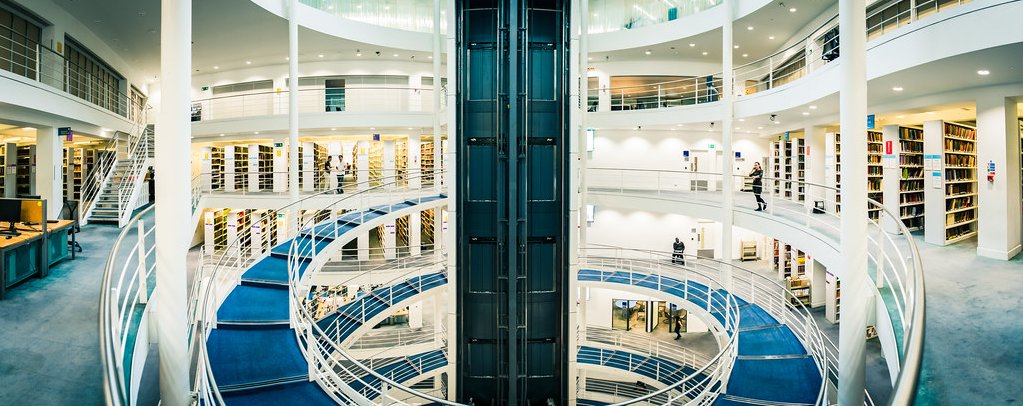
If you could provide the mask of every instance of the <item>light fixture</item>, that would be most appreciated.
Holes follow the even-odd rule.
[[[777,115],[775,114],[773,114],[769,116],[769,120],[772,122],[775,122],[777,119]]]
[[[896,118],[901,119],[906,117],[903,115],[897,115]]]
[[[690,43],[689,45],[690,47],[694,47],[697,45],[694,43]]]
[[[338,129],[334,128],[331,128],[331,131],[335,131]]]
[[[808,112],[802,112],[801,114],[805,116],[807,116],[811,114]]]
[[[738,120],[739,122],[743,122],[746,120],[743,118],[739,118]]]
[[[226,135],[222,133],[218,135],[220,136],[221,137],[225,136]]]
[[[591,61],[594,59],[592,57],[588,57],[588,60]]]
[[[741,127],[735,127],[735,130],[741,130]]]
[[[977,71],[977,74],[982,76],[986,76],[990,74],[990,71],[985,69],[983,69]]]
[[[651,55],[652,52],[649,50],[645,51],[644,53],[647,55]]]
[[[256,135],[259,135],[261,133],[257,131],[253,133]]]
[[[933,111],[929,111],[925,113],[931,115],[932,115],[937,113]]]
[[[284,58],[286,61],[290,61],[290,57],[286,57]]]
[[[813,110],[817,109],[817,106],[815,105],[811,105],[807,107],[809,107],[809,109]]]
[[[748,58],[748,54],[744,53],[743,55],[742,53],[742,57],[746,58],[747,56]]]
[[[789,12],[793,13],[797,11],[798,10],[794,7],[790,8],[789,7]]]
[[[891,89],[896,92],[900,92],[904,90],[903,87],[899,86],[896,86]]]
[[[762,130],[765,128],[762,126],[758,126],[757,128],[758,130]]]
[[[779,121],[774,121],[774,124],[779,125],[782,123]]]
[[[734,45],[733,48],[735,49],[739,49],[739,45]]]
[[[317,54],[318,58],[323,58],[324,56],[324,54],[318,54],[318,56]]]
[[[400,55],[398,54],[393,54],[393,57],[397,57]]]
[[[376,128],[375,127],[371,127],[370,130],[376,130]]]
[[[356,55],[357,57],[361,57],[362,56],[361,51],[361,49],[357,49]]]
[[[702,54],[703,55],[705,56],[709,54],[708,53],[707,51],[703,51]]]
[[[218,70],[219,68],[219,66],[214,66],[213,68],[214,70]]]
[[[747,30],[751,31],[755,29],[754,28],[753,26],[747,26]]]
[[[252,62],[250,61],[245,61],[246,66],[247,65],[251,65]]]
[[[31,127],[23,127],[22,130],[27,132],[30,131],[35,130],[35,128]],[[103,129],[102,131],[104,132],[108,132],[110,130]]]
[[[769,40],[773,40],[776,38],[773,36],[769,36],[768,38]]]

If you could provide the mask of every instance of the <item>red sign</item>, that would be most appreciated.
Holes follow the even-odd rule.
[[[885,141],[885,154],[890,155],[892,154],[892,141]]]

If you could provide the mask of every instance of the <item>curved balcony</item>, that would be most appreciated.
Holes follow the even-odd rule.
[[[916,9],[881,9],[868,16],[867,73],[870,81],[897,74],[908,77],[918,69],[932,69],[931,64],[955,64],[954,58],[977,58],[976,52],[996,52],[996,48],[1023,42],[1023,35],[1003,33],[996,28],[1015,24],[1010,16],[1023,13],[1023,4],[1014,0],[982,0],[967,2],[938,3],[932,0],[919,3]],[[837,64],[841,62],[839,52],[837,14],[787,47],[761,59],[734,68],[735,116],[747,117],[793,109],[837,93],[839,86]],[[721,73],[706,76],[625,88],[589,89],[589,100],[609,100],[590,113],[587,124],[594,127],[629,128],[639,125],[657,125],[721,120],[720,109],[703,107],[719,100],[721,88]],[[915,89],[919,95],[943,93],[970,86],[968,81],[951,81],[922,83]],[[992,31],[988,34],[971,36],[965,41],[961,34],[963,26]],[[992,53],[983,57],[996,64],[1006,63]],[[874,95],[870,101],[889,102],[886,98]],[[930,46],[936,42],[943,43],[942,47]],[[1018,51],[1002,49],[1001,54]]]

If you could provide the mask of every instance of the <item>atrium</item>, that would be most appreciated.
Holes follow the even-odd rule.
[[[1023,0],[0,0],[0,397],[1,405],[629,405],[795,406],[806,405],[998,405],[1023,400],[1023,317],[1020,313],[1023,273]]]

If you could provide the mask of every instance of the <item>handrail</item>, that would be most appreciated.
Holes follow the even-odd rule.
[[[894,387],[898,400],[893,396],[888,402],[914,400],[923,348],[923,325],[925,318],[923,268],[918,248],[908,229],[898,216],[881,203],[867,198],[869,210],[878,213],[876,218],[869,218],[868,241],[868,258],[875,268],[872,276],[879,287],[888,286],[893,292],[894,302],[885,304],[896,309],[899,319],[891,322],[900,324],[905,334],[898,344],[902,351],[898,378]],[[822,236],[833,245],[839,242],[835,196],[840,190],[832,186],[798,180],[763,177],[762,191],[769,204],[763,214],[803,223],[807,232],[819,225]],[[720,203],[720,188],[714,191],[722,177],[721,173],[647,169],[589,168],[590,172],[610,172],[617,181],[612,179],[611,190],[623,194],[655,195],[663,199],[689,199],[707,196],[706,201]],[[800,202],[775,195],[774,190],[781,192],[797,190],[800,185],[803,189],[804,202]],[[590,189],[601,191],[603,178],[596,175],[588,175]],[[774,202],[797,203],[799,208],[784,207]],[[816,216],[822,213],[835,221],[827,222]],[[824,207],[813,207],[812,201],[824,201]],[[743,175],[731,175],[739,179],[734,185],[742,185]],[[695,180],[703,182],[695,186],[689,183]]]
[[[436,110],[432,104],[432,93],[435,87],[375,86],[361,86],[354,84],[341,88],[315,88],[299,89],[299,113],[364,112],[424,112]],[[283,115],[288,114],[289,92],[273,90],[248,93],[232,94],[192,100],[192,121],[203,121],[254,116]]]
[[[213,264],[213,268],[199,281],[206,285],[200,289],[200,297],[195,299],[197,303],[196,317],[192,324],[199,342],[195,348],[200,352],[192,357],[197,360],[193,391],[197,392],[201,399],[206,403],[224,404],[210,365],[209,355],[206,349],[206,343],[210,329],[216,324],[216,310],[214,301],[220,301],[216,288],[218,280],[233,280],[237,278],[233,275],[225,275],[230,259],[224,256]],[[366,180],[356,183],[356,186],[367,186],[371,182],[378,183],[370,187],[342,195],[332,206],[344,201],[368,194],[371,198],[377,190],[388,188],[412,178],[407,175],[396,175],[374,180]],[[301,208],[303,203],[323,195],[332,194],[332,189],[305,196],[296,201],[287,204],[275,210],[269,210],[270,214]],[[252,228],[245,228],[228,246],[227,250],[238,249],[242,241],[251,241]],[[436,168],[432,171],[416,176],[429,177],[445,174],[444,170]],[[316,209],[318,210],[336,210],[329,206]],[[289,272],[294,269],[289,258]],[[382,182],[383,179],[396,179],[389,182]],[[406,189],[417,190],[406,184]],[[420,393],[410,389],[410,393]],[[300,220],[293,224],[301,224]],[[392,386],[396,388],[403,388],[400,386]],[[269,254],[265,252],[260,255]],[[320,383],[326,385],[330,383]]]
[[[124,358],[129,356],[124,351],[130,325],[135,304],[146,304],[150,294],[147,279],[155,267],[155,246],[146,247],[146,239],[153,234],[155,227],[146,230],[141,219],[155,210],[155,206],[151,206],[135,215],[121,231],[114,243],[105,263],[101,284],[99,303],[99,331],[104,391],[107,405],[120,406],[134,404],[130,400],[130,376],[124,376],[128,372],[123,370]],[[119,254],[126,238],[129,234],[136,234],[139,238],[131,247],[123,266],[118,267]]]

